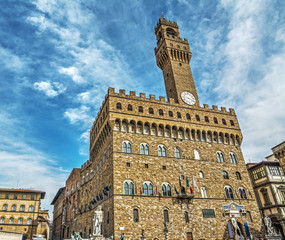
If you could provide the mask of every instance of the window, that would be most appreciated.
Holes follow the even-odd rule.
[[[220,151],[218,151],[217,154],[218,162],[225,162],[223,153]]]
[[[214,117],[214,123],[217,124],[218,124],[218,121],[216,117]]]
[[[181,157],[180,153],[180,149],[176,147],[175,148],[175,156],[176,158],[180,158]]]
[[[31,200],[35,200],[35,195],[31,195]]]
[[[153,114],[154,113],[153,108],[149,108],[149,114]]]
[[[25,206],[23,205],[20,206],[20,211],[23,212],[25,211]]]
[[[73,185],[72,184],[71,191],[71,195],[73,193],[74,189]],[[91,179],[93,176],[93,171],[91,171]]]
[[[237,160],[235,154],[233,153],[231,153],[229,154],[231,162],[235,164],[237,164]]]
[[[132,111],[132,105],[129,104],[127,109],[130,111]]]
[[[148,164],[145,164],[145,168],[148,168],[149,167]]]
[[[143,143],[139,146],[141,146],[141,154],[144,155],[149,155],[149,148],[148,144],[144,143]]]
[[[204,178],[204,175],[202,171],[199,171],[199,174],[200,178]]]
[[[162,169],[165,170],[166,170],[166,166],[162,166]]]
[[[80,189],[79,188],[79,182],[77,180],[76,186],[76,190]]]
[[[179,112],[177,112],[177,118],[181,118],[181,113]]]
[[[202,158],[200,156],[200,152],[198,150],[194,149],[194,154],[195,160],[199,160]]]
[[[166,149],[163,145],[159,145],[161,146],[158,146],[158,156],[166,156]]]
[[[247,199],[247,197],[246,190],[242,187],[239,188],[240,198],[243,199]]]
[[[171,196],[171,187],[169,183],[165,183],[163,184],[162,185],[162,190],[163,196]]]
[[[226,186],[225,188],[226,198],[230,199],[234,199],[234,196],[232,188],[230,186]]]
[[[241,175],[239,172],[236,172],[236,176],[237,180],[242,180]]]
[[[32,219],[30,217],[27,221],[27,223],[28,225],[32,225]]]
[[[116,105],[117,109],[122,109],[121,103],[117,103]]]
[[[254,180],[256,180],[262,178],[266,176],[265,173],[264,169],[265,168],[261,167],[257,169],[252,172]]]
[[[139,106],[138,109],[139,112],[143,113],[143,107],[141,106]]]
[[[130,195],[134,195],[134,185],[132,181],[126,181],[124,184],[124,194]]]
[[[169,222],[168,210],[163,210],[164,220],[165,224],[167,222]]]
[[[1,224],[5,223],[5,217],[1,217],[1,221],[0,222]]]
[[[23,224],[23,218],[19,218],[18,220],[18,224]]]
[[[26,194],[22,195],[22,199],[25,200],[26,199],[26,195],[24,195]]]
[[[282,168],[275,166],[268,166],[269,170],[271,175],[276,176],[283,176],[284,174]]]
[[[14,199],[18,199],[18,194],[14,194]]]
[[[145,182],[143,185],[143,194],[146,195],[153,195],[153,185],[149,182]]]
[[[34,206],[31,205],[29,208],[29,212],[33,212],[34,210]]]
[[[223,125],[227,125],[226,122],[225,118],[224,120],[223,118],[222,121]]]
[[[205,122],[209,122],[209,120],[208,116],[205,116]]]
[[[164,114],[162,109],[159,109],[159,115],[161,116],[165,115]]]
[[[173,112],[171,111],[169,111],[169,117],[173,117]]]
[[[186,116],[187,119],[190,120],[191,120],[190,116],[191,115],[187,113]]]
[[[187,211],[184,212],[185,222],[188,223],[189,223],[189,215]]]
[[[235,121],[231,120],[230,121],[231,126],[234,126],[234,122]]]
[[[11,211],[16,211],[16,205],[12,205]]]
[[[131,165],[128,161],[126,164],[127,167],[130,167]]]
[[[7,211],[8,207],[7,203],[6,205],[5,203],[3,206],[3,211]]]
[[[139,222],[139,214],[138,209],[134,209],[133,212],[134,222]]]
[[[124,141],[123,144],[123,152],[126,153],[131,153],[132,152],[131,143],[127,141]]]
[[[9,194],[6,194],[5,197],[7,200],[9,198]]]
[[[229,179],[228,173],[225,171],[223,171],[222,174],[224,179]]]
[[[203,186],[202,188],[201,186],[201,194],[202,198],[208,198],[208,193],[207,188]]]
[[[196,120],[196,121],[200,121],[200,119],[199,115],[197,115],[195,116]]]
[[[14,218],[12,216],[9,220],[9,224],[14,224]]]
[[[67,188],[66,193],[66,198],[69,194],[69,192]],[[86,183],[88,180],[88,173],[86,177]]]

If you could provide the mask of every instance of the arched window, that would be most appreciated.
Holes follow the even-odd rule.
[[[173,112],[171,111],[169,111],[169,117],[173,117]]]
[[[16,205],[12,205],[11,211],[16,211]]]
[[[18,221],[19,226],[20,225],[23,224],[23,218],[19,218]]]
[[[122,109],[121,103],[117,103],[116,105],[117,109]]]
[[[201,188],[201,194],[202,198],[208,198],[208,191],[206,187],[204,186],[202,187]]]
[[[123,120],[122,125],[121,131],[123,132],[127,132],[127,125],[128,125],[126,121],[124,121]]]
[[[32,219],[30,217],[27,221],[27,223],[28,225],[32,225]]]
[[[29,212],[34,212],[34,206],[31,205],[29,208]]]
[[[164,136],[164,131],[162,126],[159,126],[158,131],[158,136]]]
[[[187,113],[186,115],[186,119],[191,120],[190,114]]]
[[[153,114],[154,113],[153,108],[149,108],[149,114]]]
[[[200,119],[199,115],[194,116],[196,117],[196,121],[200,121]]]
[[[206,140],[206,135],[205,131],[202,132],[202,136],[201,140],[204,141]]]
[[[241,175],[239,172],[236,172],[236,176],[237,180],[242,180]]]
[[[234,199],[234,196],[232,188],[229,186],[225,186],[225,188],[226,198],[230,199]]]
[[[219,143],[223,143],[223,134],[221,133],[219,133]]]
[[[166,126],[165,131],[165,137],[170,137],[170,127],[168,126]]]
[[[176,33],[175,30],[174,30],[171,28],[167,28],[166,30],[167,36],[170,36],[174,37]]]
[[[171,187],[169,183],[163,183],[162,186],[162,190],[163,196],[171,196]]]
[[[142,143],[141,145],[140,143],[141,150],[141,154],[144,155],[149,155],[149,148],[148,144],[144,143]]]
[[[199,174],[200,178],[204,178],[204,175],[202,171],[199,171]]]
[[[150,133],[150,128],[148,123],[145,123],[144,126],[144,133],[145,135],[149,135]]]
[[[231,162],[235,164],[237,164],[237,159],[234,153],[230,152],[232,153],[229,154]]]
[[[8,206],[9,205],[5,204],[3,206],[3,211],[7,211]]]
[[[135,133],[135,125],[134,121],[131,121],[129,125],[129,132],[131,133]]]
[[[12,216],[9,220],[9,224],[14,224],[14,218]]]
[[[228,173],[225,171],[223,171],[222,174],[224,179],[229,179]]]
[[[21,205],[20,207],[20,211],[23,212],[25,211],[25,205]]]
[[[195,160],[199,160],[202,158],[200,156],[200,152],[198,150],[194,149],[194,154]]]
[[[205,116],[205,122],[209,122],[209,120],[208,116]]]
[[[187,211],[184,212],[185,222],[188,223],[189,223],[189,215]]]
[[[142,131],[143,127],[141,122],[138,122],[137,124],[137,128],[136,133],[141,134],[142,134]]]
[[[219,151],[215,154],[217,154],[218,162],[225,162],[223,153],[220,151]]]
[[[143,185],[143,194],[146,195],[153,195],[153,187],[152,183],[149,182],[145,182]]]
[[[170,221],[169,220],[168,210],[163,210],[164,220],[165,223]]]
[[[134,222],[139,222],[139,213],[138,209],[133,209],[133,214]]]
[[[143,107],[141,106],[139,106],[138,109],[139,112],[143,113]]]
[[[134,195],[134,185],[132,181],[125,181],[124,186],[124,194],[130,195]]]
[[[81,182],[82,186],[85,182],[85,177],[83,175],[82,180],[82,184]]]
[[[180,158],[181,157],[180,150],[178,147],[175,147],[175,156],[176,158]]]
[[[128,104],[128,110],[131,111],[132,111],[132,105],[130,104]]]
[[[216,117],[214,117],[214,123],[217,124],[218,124],[218,121]]]
[[[226,125],[226,121],[227,120],[223,119],[222,120],[223,125]]]
[[[117,120],[115,121],[114,130],[116,131],[120,131],[120,124],[119,120]]]
[[[247,197],[246,190],[242,187],[239,188],[240,198],[243,199],[247,199]]]
[[[234,122],[235,121],[231,120],[230,121],[231,126],[234,126]]]
[[[2,224],[5,223],[5,217],[1,217],[0,223]]]
[[[159,115],[161,116],[165,115],[164,114],[162,109],[159,109]]]
[[[158,156],[166,156],[166,149],[163,145],[159,145],[158,148]]]
[[[181,118],[181,113],[179,112],[177,112],[177,118]]]
[[[132,153],[131,143],[127,141],[124,141],[123,144],[123,152],[126,153]]]

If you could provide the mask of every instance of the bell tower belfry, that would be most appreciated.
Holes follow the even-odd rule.
[[[155,49],[156,61],[159,68],[162,69],[163,73],[166,91],[168,99],[173,98],[177,103],[182,104],[189,106],[199,106],[199,101],[193,78],[189,63],[192,55],[187,39],[180,38],[179,28],[176,22],[167,21],[162,15],[155,28],[155,33],[157,41],[157,46]]]

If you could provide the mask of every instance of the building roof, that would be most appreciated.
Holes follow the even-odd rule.
[[[246,164],[247,169],[250,170],[256,167],[258,167],[264,165],[276,165],[280,166],[279,161],[272,161],[266,160],[268,161],[262,161],[258,163],[250,163]]]
[[[38,190],[25,189],[21,189],[7,188],[0,188],[0,192],[8,192],[23,193],[40,193],[41,195],[41,199],[44,199],[46,192]]]
[[[57,199],[60,195],[65,189],[65,187],[63,187],[59,189],[53,200],[52,199],[51,205],[55,205],[53,204],[55,203]]]
[[[285,147],[285,141],[284,141],[279,144],[275,146],[271,149],[273,152],[274,154],[277,150],[278,151],[283,148]]]

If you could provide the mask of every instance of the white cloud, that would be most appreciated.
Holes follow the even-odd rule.
[[[61,67],[59,70],[60,73],[65,74],[71,77],[74,82],[78,84],[83,83],[86,81],[80,76],[79,71],[76,67],[73,66],[68,68]]]
[[[68,118],[71,124],[83,123],[85,125],[90,127],[91,126],[92,120],[93,118],[89,115],[90,107],[87,107],[83,105],[81,107],[77,108],[71,108],[67,109],[67,110],[64,114],[65,117]]]
[[[61,84],[57,82],[51,82],[53,83],[47,82],[41,81],[43,82],[38,82],[34,83],[34,88],[39,91],[41,91],[46,95],[49,97],[55,97],[64,92],[65,92],[66,88]]]

